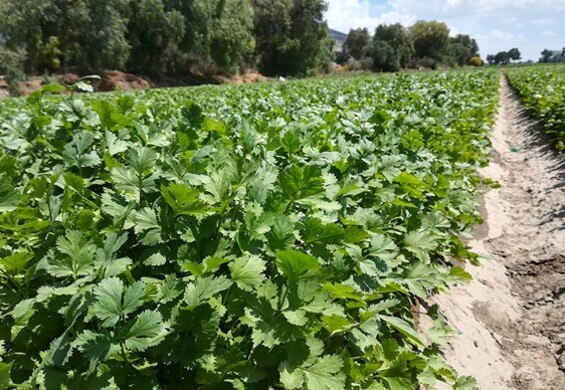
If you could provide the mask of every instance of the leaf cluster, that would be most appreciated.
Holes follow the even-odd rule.
[[[453,258],[476,260],[459,238],[479,222],[476,168],[486,162],[489,145],[487,133],[496,104],[497,73],[488,71],[388,77],[361,77],[236,87],[149,91],[136,94],[58,97],[41,94],[0,103],[0,167],[0,387],[39,388],[166,388],[409,389],[443,380],[459,388],[473,388],[470,378],[461,378],[442,360],[438,347],[450,331],[438,313],[427,336],[419,329],[413,314],[413,304],[470,276],[450,263]]]

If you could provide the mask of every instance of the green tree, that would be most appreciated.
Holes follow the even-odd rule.
[[[241,64],[250,60],[255,48],[255,40],[253,36],[253,9],[249,0],[167,0],[168,7],[181,13],[185,22],[185,33],[179,45],[189,64],[196,65],[208,72],[221,71],[227,73],[232,73],[238,70]]]
[[[500,51],[502,52],[498,52],[494,57],[494,63],[497,65],[507,65],[510,61],[510,55],[509,53],[505,51]]]
[[[28,52],[27,67],[33,67],[36,65],[29,61],[29,57],[38,51],[39,46],[43,45],[44,36],[42,26],[43,15],[46,15],[50,4],[48,0],[4,0],[0,2],[0,34],[9,50],[16,51],[24,49]]]
[[[255,39],[252,34],[253,24],[253,13],[249,0],[220,0],[214,20],[210,44],[210,55],[220,70],[226,73],[233,73],[240,69],[244,64],[250,60],[255,48]]]
[[[370,39],[369,33],[367,28],[359,28],[357,29],[351,29],[344,43],[344,49],[354,58],[358,60],[365,56],[369,47]]]
[[[130,47],[125,36],[126,31],[129,0],[3,0],[0,4],[0,35],[5,39],[7,46],[13,49],[23,48],[28,52],[27,67],[30,71],[56,70],[60,67],[67,68],[71,67],[86,71],[95,71],[107,68],[124,68],[129,56]]]
[[[389,25],[380,25],[376,28],[370,52],[374,62],[374,66],[378,69],[388,71],[394,71],[408,67],[414,56],[414,47],[412,39],[408,31],[400,23]]]
[[[257,42],[257,51],[260,70],[267,75],[295,75],[306,74],[323,66],[325,61],[329,59],[328,55],[330,43],[327,31],[327,25],[323,20],[326,4],[321,0],[253,0],[254,18],[254,31]]]
[[[418,21],[410,29],[414,44],[416,57],[421,58],[427,57],[439,61],[443,59],[447,51],[449,40],[449,29],[445,23],[434,21]]]
[[[542,56],[539,61],[541,63],[545,63],[549,62],[549,61],[553,55],[553,53],[552,51],[548,49],[544,49],[541,53]]]
[[[450,37],[447,51],[447,55],[450,61],[460,66],[469,65],[471,58],[478,56],[479,47],[475,39],[472,38],[468,35],[459,34],[455,37]]]
[[[132,47],[131,55],[128,68],[136,71],[160,75],[177,71],[181,54],[178,46],[184,37],[185,29],[184,16],[177,10],[166,11],[162,0],[141,0],[131,3],[131,14],[128,27],[128,40]]]
[[[487,55],[486,59],[489,65],[494,65],[495,63],[495,56],[491,54]]]
[[[370,54],[373,61],[373,66],[375,70],[389,72],[393,72],[397,71],[401,69],[401,60],[399,51],[386,41],[375,40],[372,44],[370,50]]]
[[[521,58],[521,54],[518,48],[513,48],[509,50],[508,53],[510,60],[515,61],[519,61]]]
[[[105,69],[119,69],[124,70],[130,54],[130,46],[126,38],[127,24],[127,16],[129,0],[87,0],[90,13],[91,25],[84,26],[85,33],[83,36],[83,52],[86,53],[84,67],[89,70],[98,71]]]

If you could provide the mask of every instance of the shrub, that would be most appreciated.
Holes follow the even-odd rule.
[[[471,58],[470,63],[472,66],[479,67],[483,65],[483,62],[481,58],[477,56]]]
[[[352,56],[347,62],[345,65],[346,70],[349,71],[371,71],[373,68],[373,60],[370,58],[365,57],[365,58],[359,60],[355,60]]]
[[[15,68],[10,68],[6,73],[5,78],[7,82],[9,87],[9,91],[11,96],[19,96],[20,92],[20,88],[19,83],[25,80],[25,73],[21,69]]]
[[[342,50],[342,51],[337,52],[335,58],[335,62],[340,65],[345,65],[351,57],[347,51],[346,50]]]
[[[13,97],[19,95],[19,83],[25,80],[25,74],[23,70],[25,56],[25,52],[21,50],[18,51],[12,50],[4,46],[0,46],[0,73],[5,73],[5,78],[8,84],[10,93]]]
[[[23,66],[25,58],[25,52],[20,50],[21,51],[15,51],[10,49],[5,46],[0,45],[0,74],[7,74],[10,69],[18,69],[23,70]]]

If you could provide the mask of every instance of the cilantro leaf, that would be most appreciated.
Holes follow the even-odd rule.
[[[229,263],[228,267],[229,267],[232,279],[240,289],[247,291],[250,291],[259,286],[264,279],[263,273],[266,267],[266,263],[258,257],[247,255],[249,256],[240,257]]]
[[[292,282],[296,282],[309,271],[313,271],[319,268],[319,262],[315,257],[293,249],[290,249],[282,251],[276,251],[276,264],[280,271]]]

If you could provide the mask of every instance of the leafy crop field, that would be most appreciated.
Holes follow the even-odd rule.
[[[518,93],[528,109],[535,117],[541,121],[544,128],[556,145],[559,150],[565,150],[565,65],[555,65],[551,66],[542,66],[518,68],[511,69],[506,72],[511,85]]]
[[[127,95],[52,96],[44,90],[25,100],[6,100],[0,105],[0,389],[19,383],[21,388],[112,389],[116,388],[291,389],[413,389],[444,380],[458,389],[473,389],[473,378],[460,377],[443,361],[438,348],[451,332],[434,306],[428,309],[432,327],[418,326],[416,302],[470,277],[464,270],[451,264],[451,258],[477,260],[460,240],[479,221],[476,168],[487,163],[489,144],[487,136],[497,104],[499,75],[496,70],[373,77],[369,76],[233,87],[156,90]]]

